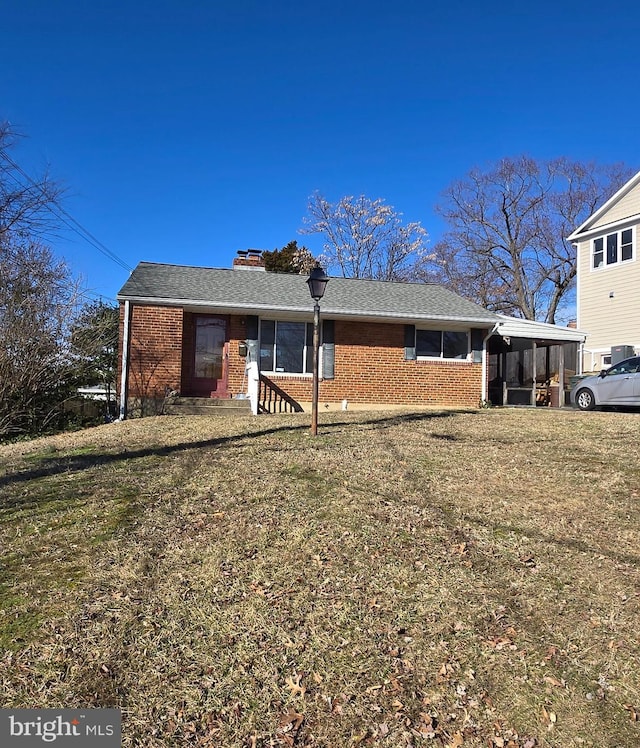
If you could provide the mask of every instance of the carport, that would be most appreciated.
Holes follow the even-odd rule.
[[[499,315],[500,319],[487,341],[488,370],[488,399],[493,405],[514,406],[540,406],[561,407],[567,404],[571,378],[578,372],[578,355],[579,345],[584,342],[586,335],[576,329]]]

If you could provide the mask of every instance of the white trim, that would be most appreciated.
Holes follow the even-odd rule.
[[[586,333],[578,329],[518,318],[510,317],[506,315],[497,315],[500,319],[496,333],[502,337],[544,340],[552,340],[562,342],[581,342],[585,340]]]
[[[471,333],[470,329],[450,329],[442,328],[432,329],[415,326],[415,337],[416,361],[430,361],[453,362],[463,363],[468,362],[471,352]],[[466,335],[467,341],[467,350],[464,358],[454,357],[444,357],[444,341],[443,336],[445,332],[462,333]],[[419,355],[418,350],[417,339],[419,331],[434,332],[439,332],[441,339],[440,346],[441,352],[441,356],[429,355]]]
[[[127,299],[124,304],[124,320],[122,350],[122,365],[120,389],[120,397],[119,420],[124,420],[126,417],[126,409],[128,378],[129,350],[130,307],[130,303]]]
[[[296,372],[274,371],[264,369],[259,371],[264,374],[273,379],[280,378],[286,379],[291,378],[305,378],[312,379],[314,373],[310,372]]]
[[[575,246],[576,250],[576,325],[577,329],[581,329],[581,297],[582,279],[581,266],[580,247],[577,243]],[[588,257],[589,263],[591,263],[591,256]],[[583,340],[581,345],[585,344]],[[583,365],[580,362],[580,367]]]
[[[635,262],[637,253],[637,238],[636,225],[610,230],[602,234],[594,235],[589,241],[589,262],[591,272],[599,272],[612,267],[619,267],[625,264]],[[610,264],[607,260],[608,256],[607,242],[608,236],[616,235],[618,237],[617,244],[617,256],[620,258]],[[626,260],[622,258],[622,233],[630,230],[632,234],[631,246],[632,250],[632,256]],[[594,255],[594,245],[600,238],[603,242],[603,258],[602,265],[595,267],[593,263]]]
[[[304,325],[304,342],[301,362],[304,367],[306,364],[308,351],[310,348],[313,356],[313,341],[309,345],[308,338],[308,328],[313,325],[307,320],[295,320],[267,317],[259,317],[258,324],[258,341],[259,361],[260,371],[265,374],[275,377],[313,377],[313,371],[302,371],[298,372],[290,371],[268,370],[261,367],[262,336],[261,335],[263,322],[274,322],[274,343],[270,346],[272,349],[272,355],[274,363],[277,361],[277,329],[279,323],[294,323]],[[322,378],[322,357],[323,347],[320,343],[319,350],[319,377]]]
[[[596,211],[588,218],[571,234],[567,237],[567,241],[573,242],[582,240],[582,233],[590,227],[616,203],[636,186],[640,181],[640,172],[638,172]]]
[[[251,361],[246,364],[245,369],[247,376],[247,393],[250,399],[252,414],[254,415],[258,415],[259,407],[259,371],[257,362]]]
[[[416,361],[421,362],[442,362],[446,363],[467,364],[474,363],[470,358],[470,354],[466,354],[465,358],[448,358],[442,357],[420,356],[416,356]]]
[[[602,224],[587,231],[572,241],[575,247],[578,243],[585,242],[601,235],[637,225],[640,221],[640,213],[616,220],[606,224]]]

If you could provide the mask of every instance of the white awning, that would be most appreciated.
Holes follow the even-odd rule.
[[[512,317],[498,314],[499,320],[495,334],[505,338],[511,338],[528,339],[540,341],[567,342],[583,343],[586,338],[586,334],[578,329]]]

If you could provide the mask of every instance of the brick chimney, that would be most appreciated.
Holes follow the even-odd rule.
[[[249,249],[247,250],[238,250],[237,255],[233,260],[233,269],[246,270],[252,270],[265,271],[265,264],[262,255],[262,250],[256,249]]]

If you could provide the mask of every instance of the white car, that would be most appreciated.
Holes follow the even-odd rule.
[[[581,410],[592,410],[599,406],[607,405],[630,406],[640,406],[640,355],[624,360],[596,375],[589,376],[577,382],[571,393],[571,402]]]

